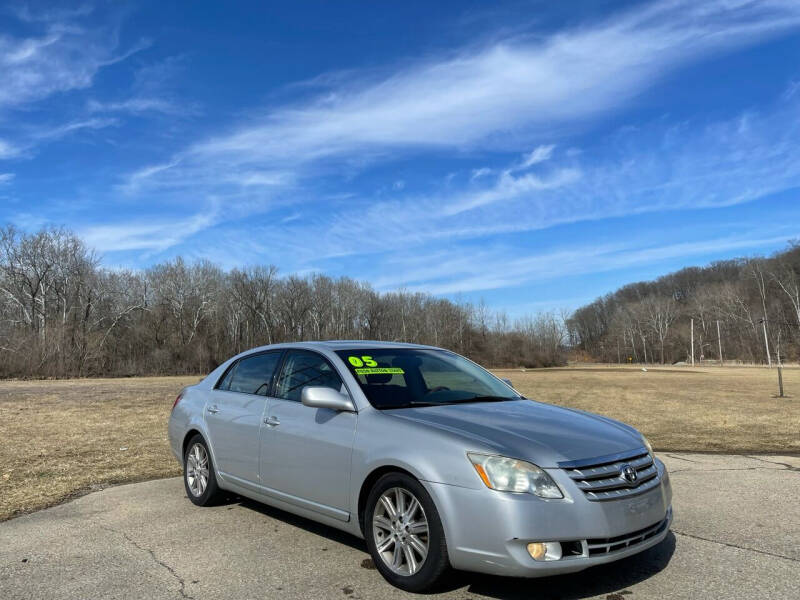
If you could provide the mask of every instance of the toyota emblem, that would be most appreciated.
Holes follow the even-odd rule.
[[[637,478],[637,473],[634,467],[628,464],[626,464],[621,467],[620,472],[620,477],[630,484],[636,483]]]

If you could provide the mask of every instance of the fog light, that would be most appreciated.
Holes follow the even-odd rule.
[[[554,561],[562,558],[562,550],[560,542],[534,542],[527,545],[527,550],[533,559],[539,561]]]
[[[530,543],[527,545],[527,549],[531,557],[536,560],[542,560],[546,553],[546,546],[544,543],[540,543]]]

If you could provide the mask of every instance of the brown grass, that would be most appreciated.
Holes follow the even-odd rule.
[[[176,394],[184,386],[198,381],[196,377],[186,377],[0,382],[0,520],[54,504],[76,495],[109,484],[178,475],[180,471],[167,444],[166,421]],[[787,369],[784,373],[786,388],[795,398],[776,399],[775,371],[761,368],[649,368],[646,373],[634,367],[613,368],[590,366],[529,371],[497,370],[498,375],[511,378],[515,386],[527,396],[556,404],[586,409],[626,421],[642,430],[659,450],[800,453],[800,369]]]
[[[167,442],[166,422],[175,396],[183,386],[197,382],[199,377],[165,377],[161,378],[96,379],[56,381],[20,381],[0,383],[0,520],[57,503],[72,496],[108,484],[179,475],[178,465],[172,455]]]

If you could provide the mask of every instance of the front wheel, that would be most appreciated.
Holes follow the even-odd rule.
[[[215,504],[221,495],[217,483],[209,450],[205,441],[201,435],[197,434],[187,444],[184,459],[184,482],[187,496],[195,505],[206,506]]]
[[[404,590],[418,592],[431,588],[442,580],[449,568],[449,562],[443,528],[436,508],[429,494],[417,480],[403,473],[390,473],[380,478],[371,491],[367,502],[364,522],[367,545],[376,567],[388,582]]]

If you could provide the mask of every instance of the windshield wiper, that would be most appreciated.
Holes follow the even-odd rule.
[[[493,396],[475,396],[475,397],[459,400],[451,402],[446,402],[449,404],[474,403],[481,402],[501,402],[506,401],[517,400],[518,398],[509,397]]]
[[[499,402],[525,399],[521,397],[482,396],[475,396],[475,397],[463,399],[437,402],[417,401],[413,401],[397,405],[383,407],[384,410],[395,409],[443,406],[483,402]]]
[[[410,408],[423,407],[440,406],[444,404],[439,402],[408,402],[403,404],[386,406],[380,408],[383,410],[399,409]]]

